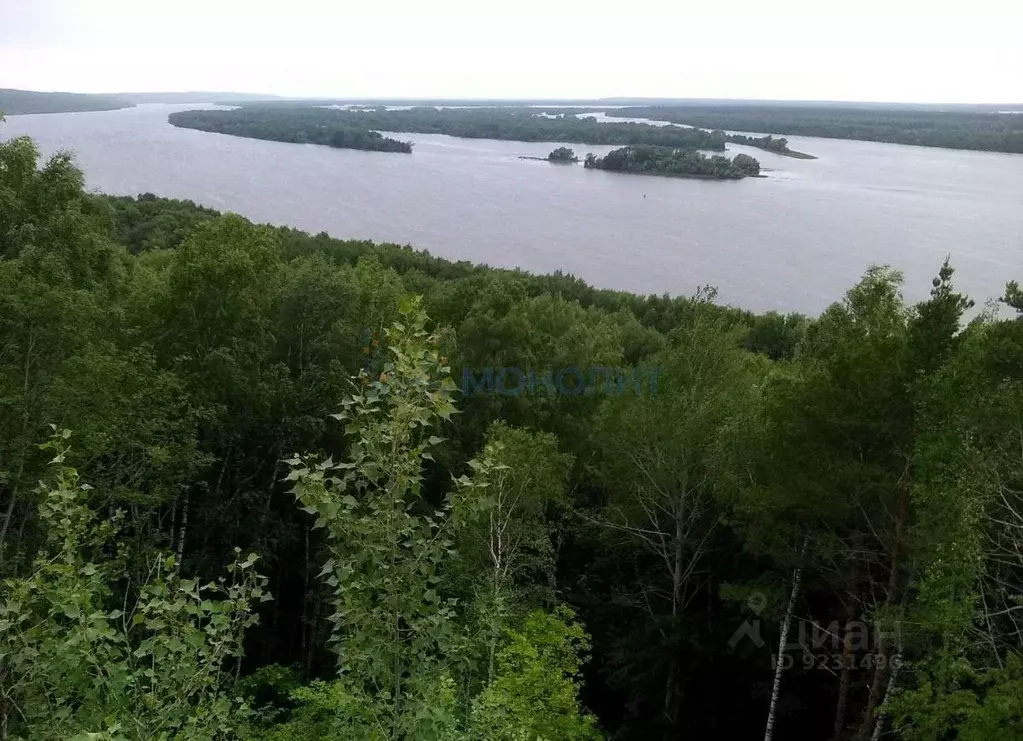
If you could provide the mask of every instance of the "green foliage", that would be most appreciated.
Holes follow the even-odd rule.
[[[587,155],[584,166],[589,169],[599,169],[617,172],[664,175],[676,177],[694,177],[712,179],[740,179],[747,176],[759,174],[760,166],[757,160],[745,154],[739,154],[732,160],[720,155],[706,156],[703,152],[648,145],[635,145],[613,150],[603,157]]]
[[[941,266],[927,302],[906,304],[897,272],[877,267],[821,317],[761,315],[718,305],[712,288],[690,297],[642,296],[593,288],[567,274],[539,276],[444,260],[413,249],[258,225],[183,201],[87,195],[82,174],[65,154],[42,162],[32,141],[0,143],[0,621],[0,715],[8,738],[346,738],[551,741],[594,737],[597,721],[580,708],[584,697],[609,733],[620,739],[762,737],[772,651],[730,638],[745,622],[759,620],[763,641],[775,643],[774,619],[788,603],[793,565],[805,567],[791,638],[842,637],[872,630],[848,672],[806,666],[806,652],[786,671],[777,708],[777,737],[985,738],[1018,735],[1023,475],[1023,328],[1018,285],[1007,285],[1005,320],[989,309],[962,326],[971,301],[954,290],[950,265]],[[521,111],[419,111],[385,117],[400,125],[549,140],[552,132],[642,139],[676,148],[733,141],[726,135],[540,117]],[[583,394],[453,395],[451,372],[516,366],[525,369],[658,368],[656,393]],[[36,445],[52,422],[76,430],[76,446],[55,463]],[[382,113],[328,114],[340,121],[383,122]],[[267,585],[236,549],[259,553]],[[295,459],[287,483],[284,457],[296,449],[324,451]],[[226,569],[225,580],[211,585],[193,576]],[[347,395],[337,426],[327,417]]]
[[[1023,313],[1023,290],[1020,289],[1018,282],[1014,281],[1010,281],[1007,285],[1005,295],[1002,300],[1006,304],[1018,312]]]
[[[986,741],[990,739],[1004,739],[1011,741],[1023,740],[1023,660],[1018,653],[1008,656],[1004,667],[979,671],[962,662],[957,668],[954,685],[948,686],[935,685],[926,678],[912,693],[905,694],[895,705],[899,736],[910,741],[936,741],[952,736],[963,741]]]
[[[462,476],[454,504],[457,527],[459,578],[472,583],[479,580],[492,587],[496,578],[502,587],[511,590],[512,601],[521,604],[550,604],[554,599],[552,588],[555,579],[554,522],[569,505],[565,489],[572,469],[572,456],[558,451],[557,438],[552,434],[530,432],[497,423],[489,430],[483,452],[469,464],[473,477]]]
[[[158,198],[149,192],[135,198],[127,197],[104,196],[105,201],[111,210],[118,243],[126,245],[132,253],[176,248],[202,223],[216,218],[220,212],[197,205],[191,201],[180,201]]]
[[[208,583],[181,577],[173,556],[163,556],[151,564],[149,578],[143,585],[124,581],[124,553],[115,540],[121,516],[99,521],[89,505],[91,486],[80,483],[76,470],[66,465],[68,431],[64,431],[44,447],[54,451],[55,485],[40,487],[40,515],[47,538],[28,576],[5,580],[0,608],[0,659],[2,726],[17,738],[72,738],[89,731],[108,739],[227,738],[246,714],[246,705],[233,695],[226,664],[241,661],[244,632],[256,622],[252,605],[265,598],[266,579],[255,571],[256,556],[239,557],[228,567],[229,577]]]
[[[559,147],[551,151],[546,159],[551,162],[570,163],[578,162],[578,158],[573,149],[566,147]]]
[[[722,467],[722,450],[736,418],[748,407],[761,362],[741,349],[738,332],[715,318],[695,317],[672,333],[671,346],[651,358],[652,365],[658,369],[657,394],[613,397],[605,400],[595,420],[592,486],[601,490],[600,507],[585,516],[596,530],[603,551],[595,556],[591,576],[609,584],[612,598],[592,608],[619,625],[612,662],[619,682],[640,685],[639,674],[660,688],[657,694],[645,692],[631,699],[631,713],[667,719],[669,728],[678,712],[677,690],[690,670],[682,662],[689,645],[698,641],[683,615],[696,596],[714,587],[710,576],[714,543],[721,537],[726,511],[715,475]],[[649,629],[662,636],[653,651],[645,651]]]
[[[791,359],[806,330],[807,322],[805,317],[797,314],[782,315],[776,312],[768,312],[755,318],[742,345],[751,351],[764,354],[774,360]]]
[[[387,331],[389,358],[378,377],[361,374],[361,390],[345,400],[337,419],[343,422],[351,444],[346,463],[306,456],[289,460],[296,498],[327,532],[330,557],[320,573],[334,592],[331,643],[338,656],[339,686],[324,689],[333,698],[340,690],[342,718],[346,735],[368,738],[440,738],[451,721],[433,701],[434,687],[443,679],[455,638],[452,634],[453,603],[439,594],[439,568],[455,546],[445,527],[445,510],[422,512],[422,464],[441,439],[427,433],[435,423],[449,419],[455,410],[451,397],[455,387],[437,348],[437,338],[425,331],[426,317],[414,300],[402,308],[401,321]]]
[[[108,238],[103,210],[84,191],[84,175],[74,164],[72,153],[60,151],[40,167],[38,147],[27,136],[0,142],[0,259],[20,258],[32,274],[47,283],[72,288],[89,287],[108,280],[120,269],[120,252]]]
[[[1003,359],[1006,352],[1019,352],[1020,323],[981,316],[956,338],[947,362],[921,386],[920,439],[917,458],[921,473],[915,495],[919,524],[914,534],[914,557],[920,571],[918,594],[909,617],[916,623],[916,670],[891,708],[895,724],[906,738],[931,739],[956,731],[961,738],[1014,737],[1019,734],[1019,709],[1010,699],[1018,692],[1019,646],[1015,615],[1021,607],[1017,590],[1007,586],[1019,583],[1021,542],[1019,537],[1021,502],[1023,495],[1023,432],[1019,425],[1023,393],[1018,371],[1008,371]],[[935,294],[945,293],[939,283]]]
[[[468,462],[473,476],[459,477],[453,504],[457,549],[447,571],[445,586],[457,595],[463,607],[462,618],[468,639],[463,648],[462,693],[473,697],[483,688],[493,688],[498,650],[507,625],[516,624],[532,609],[556,604],[555,522],[568,509],[565,488],[572,462],[571,456],[558,453],[554,435],[534,434],[496,424],[490,429],[481,456]]]
[[[579,669],[589,647],[587,637],[579,625],[574,622],[574,614],[565,607],[553,613],[533,612],[526,617],[520,629],[506,631],[505,643],[498,653],[494,680],[473,703],[470,719],[470,731],[465,736],[472,741],[551,741],[558,738],[567,741],[596,741],[602,738],[591,716],[578,710]]]
[[[516,728],[552,738],[596,738],[592,721],[578,712],[576,679],[585,639],[583,630],[539,613],[526,618],[523,634],[509,633],[510,643],[498,649],[509,612],[503,605],[529,562],[550,570],[551,543],[543,534],[545,506],[561,497],[569,460],[550,450],[554,440],[496,427],[481,459],[469,462],[474,476],[457,479],[458,497],[435,509],[422,500],[422,465],[442,439],[428,433],[433,425],[451,418],[453,383],[437,347],[439,338],[426,332],[426,315],[414,300],[401,309],[401,321],[386,332],[390,357],[377,377],[360,374],[361,391],[346,399],[338,415],[351,442],[346,463],[300,456],[289,461],[296,496],[327,532],[330,557],[321,572],[334,595],[331,642],[338,657],[338,680],[294,691],[292,697],[301,707],[280,730],[297,739],[329,732],[350,738],[462,739],[459,729],[468,722],[468,738],[496,739],[493,724],[512,732]],[[463,580],[482,583],[483,594],[474,594],[475,613],[488,612],[482,631],[458,624],[457,599],[444,595],[443,573],[457,560]],[[468,720],[459,717],[458,685],[450,673],[455,664],[462,666],[464,692],[475,693],[472,671],[477,644],[489,653],[489,667]],[[534,458],[540,468],[515,475],[500,460],[506,447]],[[452,508],[459,535],[451,533]]]

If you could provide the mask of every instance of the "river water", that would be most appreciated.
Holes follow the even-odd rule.
[[[872,263],[889,263],[905,272],[907,299],[924,298],[944,257],[951,254],[959,285],[979,302],[1001,295],[1006,279],[1023,279],[1023,155],[970,152],[790,136],[790,147],[820,157],[808,162],[730,145],[730,155],[747,150],[768,170],[765,178],[720,182],[615,174],[518,158],[524,156],[542,157],[559,144],[460,139],[437,135],[398,134],[415,143],[413,155],[376,153],[246,139],[171,127],[166,121],[169,112],[210,106],[146,105],[118,111],[9,117],[0,127],[0,138],[25,134],[34,137],[46,154],[61,148],[74,149],[90,188],[115,194],[150,192],[238,212],[252,219],[336,236],[406,243],[444,257],[542,272],[563,270],[598,286],[644,293],[691,294],[700,284],[718,286],[721,301],[756,310],[772,309],[817,312],[842,295]],[[578,154],[607,152],[611,148],[571,144]]]

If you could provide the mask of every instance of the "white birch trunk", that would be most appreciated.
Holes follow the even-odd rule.
[[[783,660],[793,613],[801,584],[803,570],[801,566],[795,569],[793,573],[793,583],[791,592],[782,626],[778,652],[775,664],[775,671],[768,716],[765,729],[764,741],[772,741],[776,715],[776,708],[780,693],[781,680],[784,667]],[[806,547],[804,542],[804,552]]]

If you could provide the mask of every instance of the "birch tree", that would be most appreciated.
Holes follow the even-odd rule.
[[[621,591],[622,598],[659,623],[665,651],[662,712],[668,739],[679,722],[679,653],[677,632],[694,595],[707,588],[708,564],[724,515],[715,493],[714,466],[718,451],[718,434],[751,391],[754,377],[749,358],[738,349],[738,338],[720,323],[698,313],[673,336],[673,347],[657,356],[652,364],[660,370],[656,393],[636,398],[609,398],[597,420],[600,457],[597,469],[607,490],[607,501],[592,520],[611,535],[650,556],[656,569],[641,574]]]

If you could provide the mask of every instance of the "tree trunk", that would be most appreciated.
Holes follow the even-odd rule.
[[[301,656],[306,656],[307,642],[309,634],[309,607],[311,595],[309,590],[310,568],[310,556],[309,529],[308,526],[305,530],[304,546],[305,544],[305,564],[303,572],[303,599],[300,629],[299,651]],[[308,661],[305,678],[308,679]],[[291,646],[295,645],[292,638]]]
[[[314,596],[312,616],[309,628],[309,636],[305,663],[306,677],[312,677],[314,658],[316,647],[320,602],[318,598]]]
[[[7,741],[9,736],[8,721],[9,710],[8,709],[7,690],[5,686],[6,678],[6,671],[0,669],[0,689],[3,693],[0,697],[0,741]]]
[[[17,500],[17,495],[24,473],[28,433],[31,416],[29,405],[29,398],[31,361],[35,338],[34,331],[30,331],[28,347],[26,351],[22,392],[23,405],[22,424],[20,440],[21,445],[18,468],[10,489],[10,499],[3,518],[3,523],[0,527],[0,566],[3,566],[6,538]]]
[[[900,586],[900,576],[902,544],[909,515],[909,502],[910,470],[907,464],[900,491],[895,527],[888,586],[885,603],[888,616],[896,603]],[[877,707],[880,700],[889,657],[888,639],[886,631],[879,631],[878,648],[873,678],[863,719],[857,738],[862,741],[872,738]]]
[[[681,511],[675,511],[675,530],[672,579],[672,605],[671,642],[665,687],[664,712],[667,723],[665,739],[669,741],[675,737],[678,718],[678,673],[677,652],[674,644],[677,624],[682,607],[684,539],[685,535]]]
[[[10,498],[4,516],[2,524],[0,527],[0,566],[3,566],[3,556],[5,549],[6,535],[11,521],[17,498],[16,491],[12,488],[10,494]]]
[[[190,496],[188,491],[186,491],[182,507],[181,522],[178,537],[178,541],[176,545],[176,568],[180,571],[183,556],[185,539],[187,532],[189,502]]]
[[[781,679],[784,668],[783,658],[795,605],[801,584],[803,569],[800,565],[793,571],[793,584],[782,626],[778,653],[775,665],[775,670],[768,716],[765,729],[764,741],[772,741],[776,717],[776,710],[780,692]],[[807,541],[804,541],[802,552],[805,552]]]
[[[678,669],[674,648],[672,647],[668,664],[664,703],[664,711],[667,725],[664,737],[666,741],[672,741],[675,737],[678,711],[677,694],[677,677]]]
[[[832,741],[841,741],[845,725],[851,670],[854,658],[852,648],[852,631],[855,620],[855,603],[851,601],[847,606],[845,627],[843,639],[842,656],[842,663],[838,696],[836,707]]]
[[[899,646],[892,660],[892,665],[889,675],[889,679],[881,706],[882,711],[889,704],[891,696],[894,690],[901,663],[902,644],[900,636],[899,642]],[[875,723],[871,739],[874,741],[879,741],[883,732],[884,722],[883,717]]]

